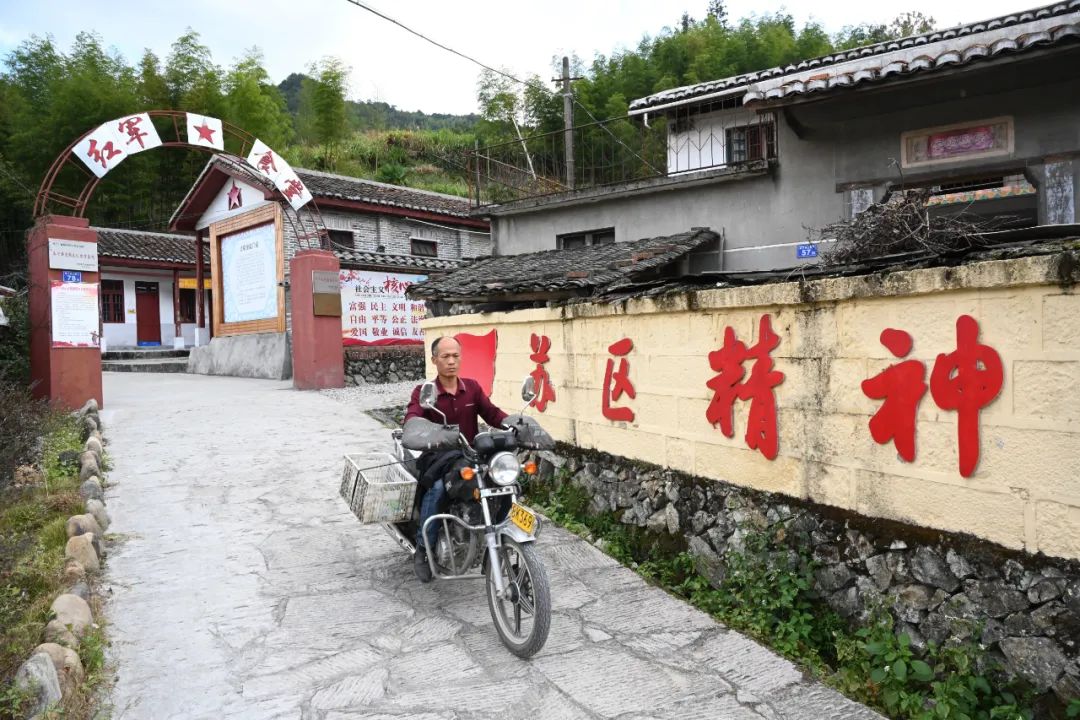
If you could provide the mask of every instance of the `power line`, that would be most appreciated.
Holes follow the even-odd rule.
[[[427,42],[492,72],[518,83],[537,88],[545,92],[550,92],[547,88],[541,85],[536,85],[522,80],[502,70],[493,67],[437,41],[389,16],[367,5],[359,0],[348,0],[346,1],[377,16],[395,25]]]
[[[346,0],[346,1],[383,19],[397,26],[415,36],[437,47],[489,71],[515,82],[540,91],[550,96],[555,94],[542,84],[523,80],[503,70],[498,69],[464,53],[435,40],[395,19],[371,7],[360,0]],[[659,172],[655,167],[624,142],[621,138],[599,120],[587,107],[574,97],[574,101],[589,117],[593,122],[599,124],[602,129],[609,134],[621,145],[654,171]]]

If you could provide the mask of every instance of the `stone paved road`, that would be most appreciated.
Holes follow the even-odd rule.
[[[420,585],[412,576],[410,559],[377,527],[360,526],[337,495],[342,453],[386,448],[388,433],[366,416],[319,393],[300,393],[281,382],[181,375],[105,373],[105,424],[113,468],[108,498],[116,541],[107,562],[111,658],[119,672],[112,700],[116,720],[292,718],[305,720],[526,718],[849,719],[878,718],[876,714],[803,677],[794,666],[644,581],[577,537],[549,526],[540,543],[553,585],[554,614],[550,639],[540,655],[528,662],[515,659],[498,643],[479,583]]]

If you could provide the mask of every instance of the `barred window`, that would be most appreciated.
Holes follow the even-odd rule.
[[[108,323],[125,323],[124,308],[124,284],[122,280],[100,280],[101,299],[103,322]]]

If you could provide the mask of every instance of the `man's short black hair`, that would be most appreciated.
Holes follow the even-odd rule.
[[[432,342],[431,349],[431,353],[432,357],[437,357],[437,350],[439,343],[443,340],[447,338],[455,340],[460,346],[460,343],[455,337],[451,336],[440,336]]]

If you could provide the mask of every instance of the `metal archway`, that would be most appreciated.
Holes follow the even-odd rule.
[[[88,136],[96,131],[96,126],[82,134],[56,157],[44,177],[36,197],[33,211],[35,219],[58,207],[66,208],[73,217],[84,217],[87,206],[102,179],[91,172],[74,153],[75,148]],[[183,110],[152,110],[144,112],[153,120],[166,120],[172,131],[161,132],[162,126],[154,123],[161,140],[161,147],[177,147],[204,151],[212,155],[223,154],[232,156],[243,163],[257,139],[241,128],[222,120],[223,135],[239,145],[239,156],[217,149],[187,142],[184,136],[188,112]],[[296,211],[289,203],[283,203],[283,214],[289,224],[299,247],[330,250],[329,236],[317,203],[313,200]],[[81,190],[73,196],[59,192],[56,188],[57,180],[70,166],[86,178]]]

